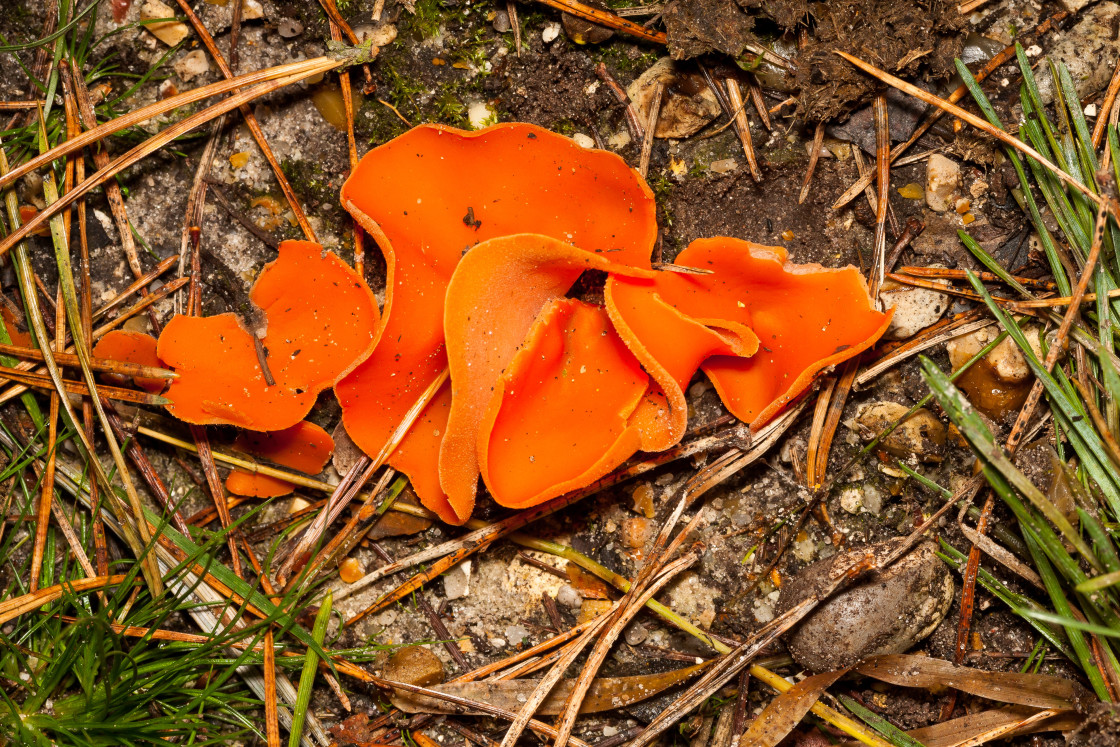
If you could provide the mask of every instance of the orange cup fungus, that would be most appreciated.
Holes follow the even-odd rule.
[[[233,312],[210,317],[176,316],[166,325],[158,341],[158,356],[179,374],[164,395],[172,401],[167,407],[174,416],[193,424],[230,424],[256,431],[279,431],[299,423],[309,412],[320,392],[336,383],[370,354],[378,327],[377,303],[363,279],[346,263],[317,244],[304,241],[285,241],[280,245],[278,258],[263,269],[249,296],[262,315],[265,328],[259,339],[262,347],[259,357],[254,335]],[[262,355],[272,380],[271,385],[260,360]]]
[[[858,270],[791,264],[784,249],[728,238],[695,240],[675,260],[686,272],[655,271],[649,260],[657,235],[654,197],[642,179],[615,154],[582,148],[567,138],[528,124],[510,123],[473,132],[423,125],[366,154],[342,189],[342,203],[380,245],[387,263],[386,299],[380,325],[370,291],[348,266],[313,243],[284,242],[278,260],[266,268],[251,295],[268,320],[263,342],[276,385],[266,385],[250,333],[234,315],[173,319],[159,340],[158,355],[181,374],[167,392],[173,414],[192,423],[229,423],[257,431],[297,430],[320,390],[334,383],[348,434],[367,454],[378,454],[416,401],[447,367],[451,378],[425,408],[388,462],[409,476],[420,500],[448,523],[462,524],[470,517],[480,476],[496,502],[521,509],[587,486],[639,451],[662,451],[681,441],[687,422],[686,386],[702,368],[731,413],[754,427],[761,426],[806,389],[823,369],[857,355],[883,335],[891,315],[876,310]],[[601,293],[572,293],[578,279],[590,269],[606,280]],[[276,435],[242,438],[250,452]],[[278,452],[253,452],[282,464]]]
[[[306,474],[318,474],[324,469],[334,449],[334,442],[329,433],[319,426],[308,421],[301,421],[295,425],[280,431],[263,433],[247,431],[238,435],[233,449]],[[227,491],[237,495],[266,498],[283,496],[293,492],[296,486],[286,480],[242,470],[232,470],[225,483]]]

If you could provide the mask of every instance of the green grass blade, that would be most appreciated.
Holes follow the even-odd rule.
[[[914,739],[882,717],[866,708],[852,698],[838,693],[837,697],[846,708],[885,738],[888,742],[896,747],[925,747],[924,744]]]
[[[293,712],[293,718],[289,741],[289,747],[299,747],[303,726],[313,687],[318,661],[318,657],[314,651],[308,650],[299,682],[296,702]],[[321,606],[315,618],[312,634],[313,638],[318,646],[323,643],[330,616],[333,599],[333,595],[329,592],[322,602]]]

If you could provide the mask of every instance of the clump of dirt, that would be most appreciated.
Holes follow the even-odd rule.
[[[1105,703],[1096,703],[1089,709],[1086,720],[1079,726],[1067,735],[1067,744],[1076,747],[1112,747],[1120,742],[1120,708],[1114,705]]]
[[[747,44],[755,40],[752,30],[754,26],[754,18],[735,5],[722,0],[681,0],[667,9],[664,15],[671,55],[676,59],[687,59],[714,51],[737,57],[743,53]]]
[[[810,11],[816,22],[810,41],[798,58],[795,76],[800,89],[799,114],[807,121],[824,121],[850,112],[877,88],[876,82],[834,53],[841,50],[866,60],[894,75],[907,79],[945,80],[954,73],[954,59],[962,53],[967,16],[960,15],[956,2],[932,0],[928,3],[914,3],[907,0],[840,0],[836,2],[812,4]]]

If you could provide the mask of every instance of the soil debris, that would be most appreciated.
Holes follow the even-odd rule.
[[[828,120],[849,113],[866,100],[879,87],[874,80],[856,70],[834,53],[840,50],[874,62],[879,67],[907,79],[924,78],[928,81],[944,81],[954,74],[954,58],[960,56],[964,45],[964,32],[968,18],[959,12],[957,3],[944,0],[916,3],[905,0],[842,0],[831,3],[812,3],[811,12],[818,22],[814,34],[797,59],[796,80],[801,92],[798,103],[799,114],[808,121]]]

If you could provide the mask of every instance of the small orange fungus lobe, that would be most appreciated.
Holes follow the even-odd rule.
[[[615,154],[582,148],[568,138],[529,124],[505,123],[471,132],[433,125],[419,126],[366,154],[342,189],[342,204],[377,241],[387,261],[387,286],[383,328],[374,354],[335,387],[349,434],[366,454],[377,454],[415,401],[447,365],[444,349],[444,293],[464,252],[489,239],[524,233],[541,234],[601,256],[615,264],[647,269],[657,230],[653,194],[634,170]]]
[[[150,335],[140,332],[125,330],[113,330],[106,333],[95,345],[93,349],[94,357],[161,368],[166,366],[157,354],[157,340]],[[166,379],[142,377],[136,377],[134,382],[136,386],[152,393],[161,393],[168,382]],[[103,374],[102,378],[115,385],[128,385],[130,377],[126,377],[115,374]]]
[[[283,241],[277,259],[265,267],[252,290],[249,298],[262,313],[267,329],[261,338],[266,364],[275,383],[270,386],[259,361],[253,335],[233,313],[204,318],[177,316],[168,323],[160,337],[157,352],[163,360],[180,374],[165,394],[172,402],[167,408],[174,416],[194,424],[230,424],[257,431],[280,431],[296,424],[308,414],[319,392],[337,382],[370,354],[378,328],[377,304],[369,288],[352,268],[316,243],[301,241]]]
[[[587,485],[612,470],[641,447],[641,434],[629,421],[647,390],[648,376],[613,329],[604,308],[567,298],[552,301],[542,312],[524,344],[500,378],[480,430],[478,452],[483,478],[496,502],[516,509],[536,505],[550,498]]]
[[[4,325],[12,345],[28,348],[34,347],[30,333],[21,324],[15,313],[5,305],[0,304],[0,316],[2,316]]]
[[[701,365],[730,411],[738,418],[757,427],[771,419],[793,398],[805,390],[821,370],[857,355],[875,343],[887,328],[891,314],[875,311],[864,280],[855,267],[835,269],[789,263],[786,250],[729,238],[697,239],[677,257],[676,264],[711,271],[707,275],[662,273],[652,280],[614,277],[609,281],[608,296],[619,299],[642,287],[704,326],[736,337],[749,348],[748,331],[757,337],[757,351],[752,355],[714,354]],[[629,331],[619,330],[632,348],[644,349],[666,368],[671,351],[655,328],[640,329],[641,316],[616,304],[615,312]],[[682,365],[679,376],[688,371]]]
[[[687,405],[684,391],[702,363],[713,355],[750,356],[756,352],[759,343],[753,331],[740,323],[725,321],[714,322],[712,327],[705,326],[705,320],[694,319],[665,301],[657,290],[661,287],[685,284],[687,276],[665,272],[650,280],[613,277],[608,280],[605,290],[606,305],[615,329],[651,376],[651,388],[636,419],[641,427],[643,450],[660,451],[675,445],[684,434],[687,424]]]
[[[259,432],[245,432],[239,435],[233,449],[300,472],[314,475],[322,471],[333,452],[334,443],[329,433],[317,425],[308,421],[303,421],[281,431],[263,433]],[[239,495],[266,498],[287,495],[296,488],[293,484],[281,479],[234,469],[227,478],[226,487],[229,492]]]
[[[22,205],[19,207],[20,223],[26,223],[37,217],[40,211],[35,207],[31,205]],[[38,236],[50,236],[50,229],[48,224],[43,224],[31,232]]]

